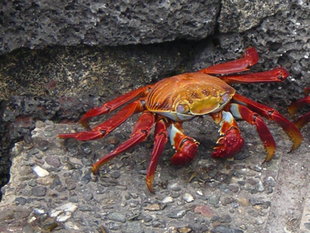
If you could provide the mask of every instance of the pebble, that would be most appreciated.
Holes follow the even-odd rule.
[[[245,198],[239,198],[238,201],[241,206],[249,206],[250,204],[250,203],[249,199]]]
[[[47,189],[46,187],[38,186],[34,187],[31,189],[31,191],[32,195],[38,197],[42,197],[46,195]]]
[[[270,201],[265,201],[260,199],[252,198],[250,200],[251,205],[254,206],[262,207],[262,208],[266,209],[270,207],[271,203]]]
[[[263,184],[261,180],[259,180],[256,186],[256,188],[259,192],[263,192],[265,189]]]
[[[220,200],[220,197],[216,195],[213,195],[209,197],[208,200],[209,203],[214,206],[218,205]]]
[[[50,211],[50,216],[57,219],[56,220],[56,221],[63,222],[67,221],[72,215],[73,212],[77,209],[77,205],[71,202],[70,202],[63,205],[59,206],[55,208]]]
[[[60,166],[60,162],[59,158],[53,155],[51,155],[47,157],[46,156],[45,161],[46,163],[55,168],[59,168]]]
[[[154,204],[150,204],[144,207],[145,210],[152,211],[158,211],[162,209],[162,206],[160,204],[156,203]]]
[[[178,183],[174,183],[170,185],[168,185],[168,188],[172,190],[173,191],[180,191],[181,189]]]
[[[174,210],[169,213],[168,214],[167,216],[171,218],[172,218],[176,219],[181,218],[185,215],[187,211],[183,209],[181,210]]]
[[[183,200],[187,202],[188,203],[193,202],[194,201],[194,197],[189,193],[185,193],[183,196]]]
[[[166,196],[168,197],[165,197],[162,201],[163,204],[172,203],[173,202],[173,198],[170,196]]]
[[[37,208],[34,208],[33,211],[35,214],[40,215],[45,214],[45,210]]]
[[[66,178],[68,179],[65,179],[65,183],[68,190],[74,190],[76,187],[76,181],[70,178]]]
[[[36,165],[37,166],[35,166],[32,168],[34,172],[35,172],[37,176],[42,177],[48,176],[49,174],[49,172],[41,167]]]
[[[108,219],[114,221],[124,223],[126,222],[126,218],[123,214],[119,213],[110,213],[107,217]]]
[[[27,199],[26,199],[22,197],[18,197],[16,198],[15,199],[15,203],[21,205],[25,205],[27,203]]]
[[[195,207],[194,210],[195,213],[199,213],[204,216],[209,218],[213,216],[214,214],[213,210],[208,206],[206,205],[199,205]]]

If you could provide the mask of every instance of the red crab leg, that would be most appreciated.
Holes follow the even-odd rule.
[[[138,97],[144,96],[149,88],[152,86],[150,85],[146,85],[148,86],[141,87],[135,90],[131,91],[112,100],[104,104],[100,107],[98,107],[91,109],[87,112],[81,117],[80,122],[83,126],[88,127],[88,126],[87,122],[90,117],[94,117],[99,115],[108,113],[116,109],[122,105]]]
[[[304,126],[309,122],[310,122],[310,112],[309,112],[307,113],[306,113],[298,118],[298,119],[294,121],[294,125],[295,124],[297,128],[301,129]]]
[[[219,131],[220,135],[220,137],[217,142],[217,144],[214,148],[214,151],[211,156],[215,158],[227,158],[231,157],[235,154],[240,151],[244,144],[244,140],[241,135],[240,132],[239,128],[235,120],[230,112],[222,111],[221,112],[215,113],[211,115],[214,120],[216,123],[221,125],[221,127]]]
[[[75,139],[84,141],[85,140],[91,140],[99,138],[101,138],[107,135],[126,120],[132,115],[137,112],[141,112],[143,110],[143,106],[141,102],[142,101],[137,100],[128,105],[124,107],[118,112],[110,118],[105,121],[89,131],[78,132],[76,133],[62,134],[58,135],[58,137],[63,138],[75,138]]]
[[[275,68],[275,69],[267,71],[254,73],[239,75],[234,75],[218,77],[220,78],[226,82],[230,84],[233,83],[249,83],[268,82],[281,82],[285,80],[289,75],[289,74],[285,69],[281,68]]]
[[[155,121],[155,115],[149,112],[144,112],[139,118],[129,139],[120,145],[114,150],[108,154],[102,157],[102,158],[92,165],[92,171],[94,174],[98,173],[99,168],[104,164],[119,154],[130,148],[143,141],[147,138],[153,125]]]
[[[272,135],[267,126],[264,122],[262,118],[256,113],[252,111],[248,108],[245,106],[237,104],[231,104],[230,106],[230,110],[231,112],[234,116],[244,120],[251,124],[256,126],[256,128],[261,140],[262,141],[267,152],[267,156],[265,158],[264,162],[269,161],[273,158],[276,148],[276,144]]]
[[[167,126],[168,124],[162,119],[156,123],[155,129],[154,144],[150,162],[148,166],[146,178],[146,183],[148,188],[150,192],[154,192],[153,188],[153,184],[155,172],[157,167],[159,158],[161,155],[168,140]]]
[[[306,96],[306,97],[300,99],[295,102],[288,107],[288,109],[289,113],[293,115],[294,114],[302,107],[308,104],[310,104],[310,96]]]
[[[260,115],[266,117],[266,118],[274,121],[280,125],[286,133],[291,139],[293,143],[291,150],[291,151],[299,147],[303,139],[302,135],[298,129],[293,123],[288,120],[277,111],[274,109],[249,99],[241,95],[237,94],[235,94],[233,98],[233,99],[239,103],[244,105],[251,109],[252,111],[256,112]]]
[[[181,123],[174,123],[169,130],[169,133],[171,144],[177,152],[172,156],[171,161],[173,164],[178,165],[182,165],[187,163],[191,161],[195,156],[197,152],[199,143],[194,139],[184,134],[183,131]]]
[[[210,74],[227,74],[245,71],[251,66],[255,65],[258,61],[259,57],[257,52],[256,49],[251,47],[251,48],[246,49],[245,52],[244,56],[242,58],[227,62],[219,64],[214,65],[198,71],[203,73]]]

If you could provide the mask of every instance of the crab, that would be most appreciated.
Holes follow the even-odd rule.
[[[298,100],[291,104],[288,108],[289,113],[292,115],[296,114],[299,109],[305,105],[310,104],[310,95],[309,97],[310,91],[310,87],[308,87],[304,89],[305,97]],[[294,124],[300,129],[310,122],[310,112],[308,112],[298,117],[294,122]]]
[[[114,99],[98,107],[91,109],[81,117],[80,123],[86,127],[86,131],[63,134],[59,134],[60,139],[72,138],[83,141],[96,139],[105,137],[135,113],[141,113],[128,140],[122,143],[115,149],[101,158],[92,165],[92,173],[97,174],[100,167],[119,154],[147,139],[154,126],[154,144],[146,176],[146,184],[150,192],[154,192],[153,185],[155,172],[160,157],[169,138],[175,152],[171,159],[172,164],[182,165],[191,162],[197,153],[199,142],[185,133],[182,126],[183,122],[191,120],[196,117],[210,115],[219,127],[219,138],[212,154],[213,158],[230,158],[240,151],[244,144],[244,140],[237,124],[236,119],[244,120],[255,127],[266,151],[264,162],[270,161],[275,154],[276,144],[273,136],[264,122],[263,117],[278,123],[290,138],[292,142],[291,150],[298,148],[302,141],[302,137],[298,128],[273,108],[263,105],[237,93],[229,84],[238,83],[281,82],[289,76],[288,72],[283,68],[277,68],[263,72],[239,74],[257,63],[259,58],[255,48],[249,47],[241,58],[212,66],[190,73],[185,73],[163,79],[154,84],[147,85],[136,89]],[[88,122],[91,117],[111,112],[124,105],[126,105],[104,122],[90,128]]]

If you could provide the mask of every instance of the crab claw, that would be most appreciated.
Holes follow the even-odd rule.
[[[171,162],[176,165],[182,165],[190,162],[195,156],[197,152],[199,143],[191,138],[186,137],[186,138],[183,139],[178,147],[176,152],[171,158]]]
[[[241,137],[239,129],[233,127],[226,131],[225,135],[219,138],[217,142],[217,144],[214,148],[214,152],[211,155],[212,157],[217,158],[229,158],[240,151],[244,144],[244,139]]]
[[[196,154],[198,149],[199,142],[198,142],[194,139],[188,136],[187,136],[183,133],[182,124],[180,123],[175,123],[170,126],[169,131],[169,135],[171,143],[171,145],[175,148],[176,152],[171,158],[171,162],[176,165],[182,165],[192,161]]]

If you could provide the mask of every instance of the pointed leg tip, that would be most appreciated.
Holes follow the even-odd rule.
[[[151,176],[147,176],[146,179],[146,184],[148,189],[150,193],[155,193],[153,186],[154,176],[154,175],[149,175]]]
[[[93,164],[91,168],[91,172],[95,175],[98,175],[99,173],[99,167],[94,164]]]

